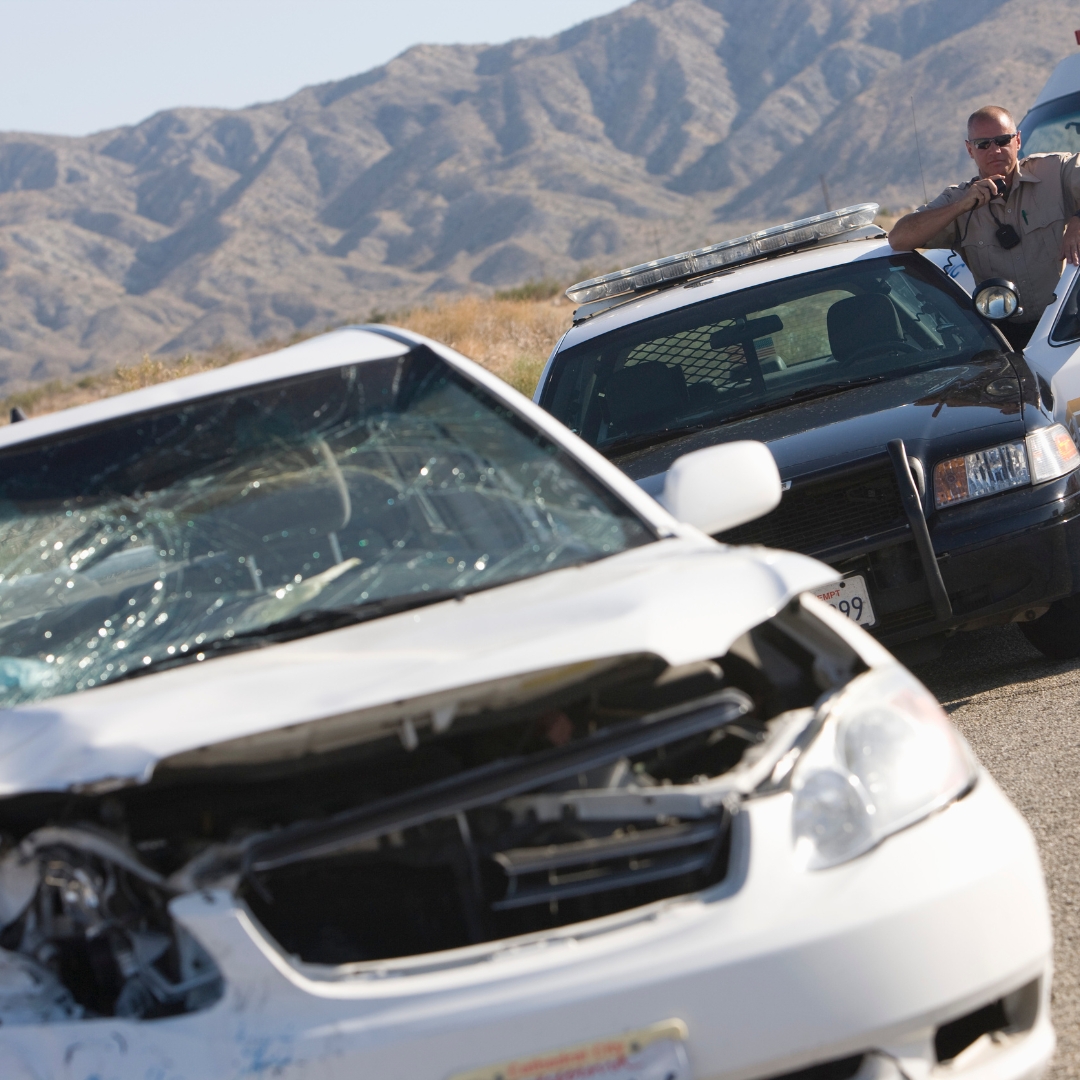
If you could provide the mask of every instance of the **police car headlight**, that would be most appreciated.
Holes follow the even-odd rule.
[[[831,867],[861,855],[892,834],[926,817],[964,793],[975,782],[976,764],[969,749],[933,696],[907,671],[898,665],[870,670],[854,679],[833,701],[819,735],[802,757],[792,776],[794,849],[798,863],[809,871]]]
[[[1059,423],[1033,432],[1024,440],[1004,444],[939,462],[934,468],[933,481],[935,506],[939,509],[1014,488],[1057,478],[1080,466],[1080,454],[1068,431]]]

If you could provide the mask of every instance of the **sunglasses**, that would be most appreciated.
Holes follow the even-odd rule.
[[[987,150],[991,144],[1001,148],[1008,146],[1017,135],[1017,132],[992,137],[970,140],[971,144],[976,150],[983,151]]]

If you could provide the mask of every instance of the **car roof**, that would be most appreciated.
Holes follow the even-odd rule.
[[[886,239],[870,238],[846,241],[798,251],[737,266],[729,270],[669,287],[623,303],[575,325],[565,336],[559,346],[559,352],[605,333],[662,313],[762,284],[834,266],[896,254]]]
[[[347,327],[255,358],[29,419],[0,428],[0,449],[113,420],[228,392],[339,366],[404,355],[414,344],[397,334],[390,335],[356,327]]]
[[[1056,66],[1031,107],[1033,109],[1049,101],[1080,91],[1080,54],[1074,54],[1066,57]]]

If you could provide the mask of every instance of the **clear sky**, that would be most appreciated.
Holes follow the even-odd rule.
[[[346,77],[376,66],[416,43],[497,43],[524,36],[546,36],[625,5],[629,0],[337,0],[0,0],[0,129],[78,135],[140,120],[160,109],[181,105],[235,107],[284,97],[303,86]]]

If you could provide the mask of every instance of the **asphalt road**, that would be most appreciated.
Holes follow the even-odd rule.
[[[910,666],[942,702],[990,772],[1028,820],[1039,843],[1048,884],[1055,929],[1055,977],[1052,1008],[1059,1041],[1055,1063],[1047,1080],[1071,1080],[1080,1075],[1080,661],[1056,662],[1046,661],[1014,627],[959,635],[949,642],[941,659]]]

